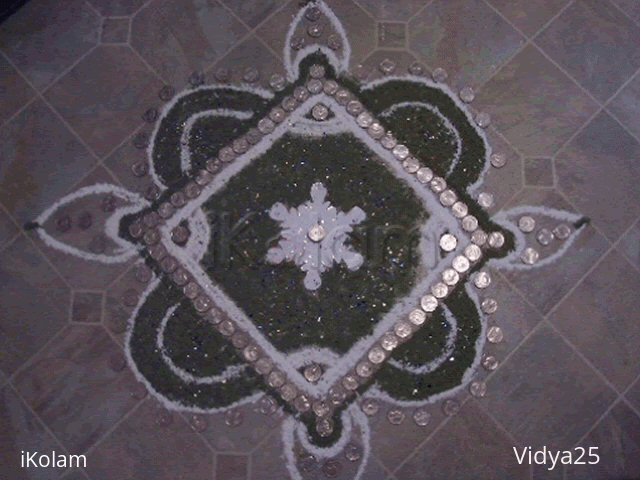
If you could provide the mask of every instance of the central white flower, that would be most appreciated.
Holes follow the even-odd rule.
[[[324,200],[328,191],[320,181],[311,186],[311,202],[307,201],[296,208],[289,209],[281,203],[274,203],[269,212],[270,217],[281,224],[282,229],[278,246],[270,249],[266,256],[268,262],[278,264],[284,261],[293,261],[306,273],[303,283],[308,290],[317,290],[321,284],[320,274],[336,263],[344,262],[349,270],[357,270],[362,264],[365,258],[345,244],[353,225],[361,223],[366,217],[364,211],[356,206],[346,213],[340,211]]]

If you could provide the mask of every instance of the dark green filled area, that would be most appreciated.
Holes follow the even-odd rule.
[[[395,177],[367,147],[350,134],[311,139],[287,135],[275,143],[270,150],[233,177],[225,187],[211,197],[204,206],[214,221],[212,239],[202,265],[211,277],[250,318],[278,349],[287,353],[310,344],[328,348],[343,354],[361,337],[370,333],[373,327],[398,299],[406,296],[414,284],[419,257],[416,251],[417,233],[403,236],[404,232],[424,223],[428,215],[420,200],[409,186]],[[269,217],[268,211],[274,203],[281,202],[291,209],[310,200],[310,188],[316,182],[322,182],[329,191],[326,200],[344,213],[357,206],[366,212],[367,217],[353,237],[352,248],[365,256],[365,263],[357,271],[349,271],[344,264],[335,264],[321,275],[322,285],[316,292],[308,291],[303,284],[304,273],[295,263],[269,264],[264,260],[267,249],[276,245],[281,231],[281,225]],[[246,227],[236,238],[227,263],[220,232],[247,217]],[[385,230],[390,233],[386,242],[371,240]]]

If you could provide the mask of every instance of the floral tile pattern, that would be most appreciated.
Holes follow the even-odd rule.
[[[31,3],[0,26],[0,265],[4,277],[0,303],[0,389],[5,392],[0,477],[93,480],[118,478],[402,480],[408,478],[521,478],[525,479],[624,478],[637,476],[637,429],[640,401],[636,346],[640,341],[632,302],[638,271],[638,205],[635,184],[637,78],[635,6],[625,0],[516,2],[496,0],[374,2],[367,0],[297,2],[68,0],[44,9]],[[599,464],[546,467],[517,461],[513,447],[598,448]],[[20,450],[52,449],[87,453],[86,469],[20,468]]]

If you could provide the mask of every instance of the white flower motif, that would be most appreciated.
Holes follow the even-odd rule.
[[[270,249],[267,253],[267,261],[273,264],[278,264],[284,261],[294,262],[306,273],[303,283],[308,290],[317,290],[321,284],[320,274],[336,263],[344,262],[349,270],[357,270],[362,264],[365,258],[345,244],[353,225],[361,223],[366,217],[365,211],[356,206],[346,213],[338,210],[328,202],[324,201],[328,191],[320,181],[311,186],[311,202],[307,201],[296,208],[287,209],[282,203],[274,203],[269,212],[270,217],[281,224],[282,229],[278,246]]]

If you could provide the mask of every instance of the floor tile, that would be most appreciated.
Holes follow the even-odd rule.
[[[486,400],[487,409],[522,445],[534,448],[545,446],[552,449],[572,447],[617,397],[563,340],[549,325],[542,325],[526,340],[488,382],[489,395]]]
[[[73,291],[71,318],[72,322],[91,323],[100,323],[102,315],[103,292],[81,291]]]
[[[533,467],[532,480],[565,480],[564,474],[565,466],[561,465],[559,461],[554,466],[548,458],[546,464],[536,464],[534,463]],[[553,452],[554,455],[557,452]],[[561,458],[561,454],[559,458]]]
[[[101,326],[73,325],[66,329],[55,344],[40,352],[27,369],[20,372],[15,381],[16,389],[69,451],[73,454],[82,454],[99,439],[126,413],[137,403],[130,393],[136,383],[132,373],[126,366],[122,352]]]
[[[276,430],[252,452],[252,465],[251,480],[279,480],[288,478],[289,474],[284,462],[282,435],[279,430]]]
[[[640,313],[635,307],[636,294],[640,289],[640,273],[634,269],[620,253],[613,251],[590,273],[553,313],[549,319],[565,336],[578,349],[620,390],[624,390],[640,373]]]
[[[625,396],[630,403],[634,406],[637,411],[640,411],[640,376],[635,382],[629,389],[625,394]]]
[[[510,22],[529,37],[533,36],[537,32],[556,15],[560,12],[561,9],[569,3],[569,0],[544,0],[533,3],[525,0],[488,0],[488,2],[504,15]]]
[[[215,480],[246,480],[248,476],[248,457],[245,455],[218,454],[216,457],[216,467]]]
[[[58,480],[64,469],[50,468],[32,468],[26,469],[21,466],[21,456],[23,451],[31,453],[38,452],[50,454],[51,452],[64,453],[57,442],[45,429],[10,386],[0,389],[0,477],[9,480]]]
[[[36,88],[42,89],[48,85],[97,43],[100,29],[100,17],[82,0],[47,0],[37,3],[29,2],[0,26],[0,47],[25,75]]]
[[[101,43],[106,44],[115,44],[126,43],[128,42],[130,23],[130,19],[117,17],[118,18],[105,18],[103,21],[101,37]]]
[[[581,232],[574,242],[560,259],[551,264],[527,270],[503,271],[504,276],[519,289],[528,301],[534,305],[541,313],[546,314],[579,282],[587,271],[602,257],[609,247],[609,243],[604,236],[596,231],[592,226],[588,225]],[[508,207],[516,207],[522,205],[543,205],[549,208],[564,211],[574,211],[554,189],[526,189],[510,202]],[[543,227],[553,230],[557,222],[539,218],[537,228]],[[540,249],[540,254],[546,254],[544,247],[534,243],[535,248]]]
[[[67,323],[70,294],[68,289],[35,249],[25,236],[21,236],[0,254],[0,336],[0,368],[7,374],[11,374],[59,331]]]
[[[637,112],[640,107],[640,74],[636,74],[633,78],[611,101],[607,106],[611,112],[636,138],[640,138],[640,120],[638,117]]]
[[[120,144],[126,135],[142,123],[141,115],[149,102],[155,99],[156,92],[161,88],[162,84],[127,46],[101,46],[84,59],[47,92],[46,97],[65,119],[101,158]],[[100,88],[95,87],[100,83]]]
[[[105,307],[103,317],[103,321],[107,329],[117,336],[122,342],[127,327],[130,316],[138,302],[141,294],[148,284],[137,279],[135,275],[135,267],[129,269],[110,285],[105,294]]]
[[[640,66],[640,27],[634,23],[608,2],[596,0],[581,0],[570,6],[534,40],[551,58],[559,64],[596,98],[603,102],[610,98],[615,92]]]
[[[10,117],[26,104],[34,96],[34,92],[30,86],[26,83],[22,77],[8,61],[2,56],[0,56],[0,124]]]
[[[398,478],[409,480],[425,479],[425,472],[438,472],[438,478],[443,479],[514,478],[528,478],[529,466],[518,465],[513,454],[513,444],[495,424],[492,419],[473,402],[469,402],[455,416],[409,459],[396,474]],[[450,460],[456,458],[455,463]]]
[[[440,67],[445,69],[449,76],[449,81],[456,89],[468,86],[476,87],[490,78],[496,70],[520,49],[524,43],[524,38],[481,0],[458,3],[442,0],[435,0],[410,21],[408,29],[410,49],[432,68]]]
[[[550,62],[533,46],[527,46],[496,74],[479,92],[473,106],[486,111],[491,115],[493,124],[523,155],[531,157],[544,156],[552,156],[593,114],[597,107],[570,79]]]
[[[558,185],[576,207],[584,214],[591,218],[610,240],[615,241],[635,220],[640,214],[640,204],[637,200],[640,193],[640,165],[636,160],[640,155],[640,144],[632,137],[612,118],[602,111],[578,134],[556,158],[556,170]],[[603,192],[596,196],[591,192]]]
[[[39,214],[62,196],[70,186],[88,172],[96,160],[59,119],[42,101],[36,101],[0,129],[0,201],[21,225],[36,218]]]
[[[73,468],[75,469],[69,469],[66,473],[61,476],[61,480],[88,480],[88,477],[80,470]]]
[[[243,78],[247,69],[257,69],[259,76],[255,85],[268,88],[270,79],[273,74],[283,74],[284,70],[279,61],[257,37],[251,36],[237,45],[208,71],[206,71],[206,80],[212,83],[216,83],[215,72],[219,69],[223,68],[228,70],[230,76],[229,81],[233,83],[246,83]]]
[[[4,211],[0,209],[0,251],[10,243],[16,236],[19,232],[18,228],[10,218]]]
[[[586,438],[580,445],[586,452],[583,460],[587,464],[581,465],[572,465],[567,467],[567,480],[599,480],[640,478],[640,418],[623,402],[617,404]],[[591,452],[595,456],[588,456]]]
[[[380,68],[381,63],[386,60],[391,60],[395,65],[395,71],[391,74],[396,74],[401,75],[408,71],[409,66],[416,62],[416,57],[408,51],[399,50],[376,49],[360,64],[354,68],[355,72],[354,75],[358,81],[363,82],[374,80],[388,76]]]
[[[524,170],[525,180],[525,185],[530,186],[547,187],[551,187],[554,185],[553,162],[551,158],[540,157],[538,158],[529,158],[525,159],[525,166]]]
[[[349,65],[356,65],[362,62],[371,52],[375,44],[375,22],[362,8],[351,0],[328,0],[326,3],[340,20],[347,33],[351,48],[351,56]],[[290,1],[289,3],[255,31],[278,55],[282,55],[288,30],[293,17],[298,13],[302,3],[295,1]],[[317,42],[326,43],[329,27],[319,39],[313,39],[304,32],[300,31],[297,33],[304,37],[307,43]],[[307,19],[303,18],[302,25],[305,30],[311,24]],[[323,26],[327,24],[327,20],[324,18],[320,20]]]
[[[144,0],[90,0],[90,2],[94,8],[98,10],[103,17],[118,16],[128,16],[134,13],[144,4]]]
[[[84,252],[109,254],[119,247],[104,234],[104,226],[111,213],[104,211],[102,201],[107,196],[97,195],[89,195],[81,198],[60,208],[50,218],[42,227],[57,240]],[[53,248],[44,243],[35,231],[28,231],[30,236],[68,284],[73,288],[83,290],[103,290],[108,286],[130,266],[129,262],[105,264],[99,261],[89,260]],[[101,167],[97,167],[71,191],[76,191],[81,188],[98,184],[115,184],[114,179]],[[71,227],[68,231],[60,232],[56,222],[68,215],[71,221]],[[80,225],[80,218],[91,217],[91,224],[88,228]],[[115,206],[120,207],[127,205],[124,201],[117,200]]]
[[[148,400],[137,409],[134,415],[129,416],[87,456],[87,473],[93,479],[137,478],[153,478],[206,480],[213,477],[213,454],[180,416],[167,411],[153,400]],[[156,424],[161,419],[161,425]]]
[[[406,24],[398,22],[382,22],[378,24],[378,47],[383,48],[404,48],[406,45]]]
[[[254,28],[264,21],[268,17],[284,5],[287,1],[283,0],[252,0],[248,1],[242,0],[222,0],[239,18],[251,28]]]
[[[633,20],[640,24],[640,4],[635,0],[611,0],[616,5]]]
[[[247,31],[217,0],[205,0],[201,2],[184,4],[163,0],[156,0],[139,12],[133,19],[131,44],[159,74],[164,80],[179,86],[185,85],[188,77],[193,71],[202,71],[223,56]]]
[[[640,219],[633,224],[633,225],[620,240],[617,247],[627,258],[634,265],[638,268],[640,268]]]
[[[431,2],[431,0],[421,0],[417,1],[409,0],[357,0],[358,3],[371,15],[376,19],[381,20],[407,21],[419,11],[423,7]]]

